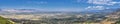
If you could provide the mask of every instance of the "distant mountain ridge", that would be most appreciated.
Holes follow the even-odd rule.
[[[92,10],[80,11],[42,11],[38,9],[0,9],[0,13],[111,13],[119,9],[111,9],[99,10]]]

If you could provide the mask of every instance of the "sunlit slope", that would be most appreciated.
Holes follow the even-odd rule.
[[[4,18],[0,16],[0,24],[13,24],[13,23],[9,21],[9,20]]]

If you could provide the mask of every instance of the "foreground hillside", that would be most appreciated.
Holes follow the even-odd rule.
[[[13,24],[11,22],[4,18],[0,16],[0,24]]]

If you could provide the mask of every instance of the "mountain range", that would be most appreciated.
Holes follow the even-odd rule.
[[[0,9],[0,13],[109,13],[117,11],[115,10],[120,10],[118,9],[111,9],[99,10],[90,10],[78,11],[44,11],[37,9]]]

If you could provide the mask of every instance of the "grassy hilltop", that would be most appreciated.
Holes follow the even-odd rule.
[[[13,23],[9,21],[9,20],[4,18],[0,16],[0,24],[13,24]]]

